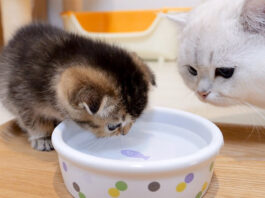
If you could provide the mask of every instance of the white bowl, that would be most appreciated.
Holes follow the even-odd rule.
[[[74,197],[87,198],[109,198],[113,197],[128,198],[199,198],[203,196],[207,190],[213,173],[213,166],[215,158],[223,144],[223,136],[219,129],[211,122],[205,119],[187,112],[162,108],[156,108],[147,111],[140,117],[126,136],[119,136],[98,139],[91,133],[82,129],[72,121],[63,121],[54,131],[52,137],[52,141],[56,151],[58,152],[60,166],[64,181],[68,190]]]

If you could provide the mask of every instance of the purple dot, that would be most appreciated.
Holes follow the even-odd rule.
[[[192,173],[188,173],[190,174],[186,175],[185,180],[186,184],[187,183],[193,182],[192,181],[194,177],[194,174]]]
[[[67,166],[65,162],[61,163],[63,164],[63,168],[65,171],[66,173],[67,171]]]

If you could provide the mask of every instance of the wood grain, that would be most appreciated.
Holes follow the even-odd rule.
[[[2,23],[4,43],[5,45],[11,39],[13,35],[20,27],[29,23],[32,21],[31,6],[31,0],[1,0]]]
[[[221,152],[216,161],[214,175],[209,189],[205,198],[214,198],[212,197],[221,198],[265,198],[265,132],[264,128],[258,127],[247,127],[228,125],[219,125],[220,128],[224,136],[225,144]]]
[[[1,134],[0,143],[0,197],[7,198],[19,197],[20,198],[41,198],[45,197],[54,198],[71,198],[64,186],[58,165],[56,152],[39,152],[31,149],[24,134],[15,128],[11,128],[12,136],[3,132],[13,125],[11,121],[0,127]],[[253,127],[246,127],[230,125],[219,125],[223,133],[225,140],[225,145],[217,159],[215,165],[214,177],[205,198],[265,198],[265,130],[262,128],[253,130]]]
[[[47,21],[47,0],[36,0],[32,2],[33,6],[32,11],[32,17],[34,21]]]
[[[82,11],[83,5],[83,0],[63,0],[63,10],[66,11]]]

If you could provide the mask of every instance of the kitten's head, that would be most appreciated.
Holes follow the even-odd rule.
[[[66,112],[69,118],[73,120],[83,128],[88,129],[94,133],[97,137],[109,136],[121,134],[123,135],[127,134],[133,123],[141,114],[147,105],[149,86],[155,83],[153,75],[146,65],[136,56],[127,54],[125,58],[130,59],[127,63],[129,65],[120,65],[120,72],[109,70],[98,65],[83,65],[70,67],[63,72],[60,76],[59,81],[56,87],[57,91],[57,95],[60,105]]]
[[[265,63],[265,0],[209,0],[197,8],[187,15],[183,14],[174,18],[180,28],[181,33],[180,40],[178,62],[180,73],[186,85],[195,92],[202,101],[211,103],[217,105],[229,105],[236,104],[241,101],[253,103],[259,105],[260,101],[256,101],[259,96],[265,96],[261,91],[264,85]]]

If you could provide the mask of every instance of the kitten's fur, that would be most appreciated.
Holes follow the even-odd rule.
[[[265,13],[265,0],[209,0],[200,6],[187,15],[181,15],[174,17],[181,30],[179,53],[178,61],[180,73],[188,87],[196,93],[202,101],[211,103],[217,105],[229,105],[241,103],[250,103],[265,108]],[[226,79],[219,75],[215,75],[216,68],[233,68],[235,73],[231,77]],[[198,71],[196,77],[188,71],[189,65]]]
[[[27,132],[32,145],[35,149],[48,151],[52,149],[52,145],[50,141],[50,136],[56,124],[65,119],[73,119],[84,128],[88,128],[98,136],[107,136],[127,133],[135,119],[139,117],[146,106],[148,101],[148,93],[150,84],[155,84],[154,76],[148,68],[137,56],[117,47],[108,45],[102,42],[96,41],[72,34],[48,25],[34,24],[22,28],[17,32],[13,38],[3,50],[0,59],[0,82],[1,98],[4,105],[16,116],[19,126]],[[109,130],[108,125],[111,127],[117,128],[113,130]]]

